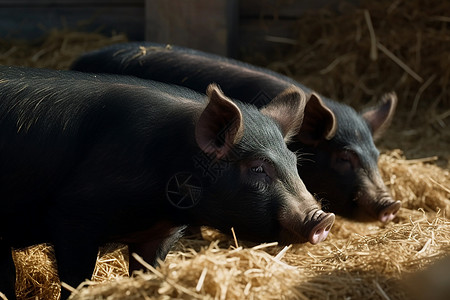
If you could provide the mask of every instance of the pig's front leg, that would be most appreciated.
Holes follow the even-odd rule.
[[[79,284],[88,279],[91,279],[95,266],[98,250],[96,243],[92,243],[81,239],[73,239],[73,237],[67,237],[63,240],[55,241],[54,244],[58,273],[60,280],[74,288],[78,287]],[[71,293],[65,288],[61,286],[61,299],[67,299]]]
[[[81,283],[87,279],[91,279],[94,270],[99,247],[99,223],[91,222],[85,215],[78,213],[73,214],[73,209],[66,210],[54,207],[47,216],[49,230],[51,233],[51,240],[54,247],[58,273],[60,281],[65,283],[74,288],[78,287]],[[70,292],[61,286],[61,300],[66,299],[70,296]]]
[[[182,237],[186,226],[181,226],[170,229],[169,235],[164,238],[153,238],[150,236],[146,240],[129,244],[129,273],[131,277],[133,271],[143,269],[143,266],[134,258],[132,254],[135,253],[144,259],[143,260],[153,266],[158,266],[158,260],[164,261],[168,253],[173,247],[178,240]]]
[[[13,261],[11,247],[0,238],[0,291],[10,300],[16,299],[15,292],[15,266]]]

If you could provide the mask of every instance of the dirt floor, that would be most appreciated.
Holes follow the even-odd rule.
[[[126,276],[127,249],[114,244],[102,250],[92,281],[86,282],[89,288],[74,290],[73,299],[198,299],[400,299],[445,299],[450,293],[450,260],[446,257],[450,252],[450,163],[450,100],[449,93],[450,61],[450,19],[443,13],[450,11],[450,6],[444,1],[371,1],[345,13],[323,11],[307,14],[300,22],[299,43],[281,59],[273,58],[264,65],[295,78],[326,96],[349,104],[358,109],[374,104],[381,94],[395,90],[400,100],[392,126],[378,143],[382,153],[379,163],[383,178],[394,198],[403,202],[398,217],[388,224],[375,223],[360,223],[338,218],[327,241],[316,245],[305,244],[282,247],[275,244],[253,245],[242,242],[237,231],[236,240],[205,228],[201,236],[185,237],[157,270],[144,264],[146,270],[130,279]],[[81,53],[113,43],[127,41],[125,36],[106,37],[95,34],[53,31],[47,39],[33,45],[0,40],[0,64],[19,65],[64,69]],[[16,263],[19,267],[17,291],[20,299],[57,299],[59,293],[51,247],[43,245],[16,252]]]

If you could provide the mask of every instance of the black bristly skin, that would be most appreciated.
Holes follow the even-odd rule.
[[[309,191],[323,201],[324,209],[361,221],[383,220],[382,215],[386,210],[394,216],[400,205],[389,196],[388,190],[382,180],[377,166],[378,152],[373,141],[388,125],[395,109],[396,99],[395,94],[387,94],[377,107],[372,108],[366,113],[358,113],[350,107],[322,97],[324,105],[311,105],[307,104],[300,138],[291,140],[289,148],[296,153],[300,152],[305,159],[298,162],[298,170]],[[185,86],[201,92],[211,82],[218,83],[226,94],[232,98],[252,103],[260,107],[265,105],[288,86],[294,85],[306,92],[311,93],[310,89],[287,77],[271,71],[231,59],[191,49],[154,43],[142,43],[138,42],[114,45],[82,55],[73,65],[73,69],[85,72],[126,74]],[[326,111],[325,107],[332,111]]]
[[[295,156],[287,147],[280,130],[281,125],[251,105],[230,101],[214,86],[208,87],[208,96],[181,87],[116,75],[96,75],[74,72],[0,66],[0,267],[0,290],[13,300],[14,269],[10,250],[45,242],[54,245],[60,280],[74,287],[92,275],[99,245],[108,242],[120,242],[128,244],[130,251],[142,255],[147,262],[155,264],[158,258],[163,259],[186,225],[209,225],[227,233],[233,226],[240,237],[257,242],[278,241],[288,243],[305,242],[316,224],[321,222],[326,214],[314,217],[319,207],[298,176]],[[198,204],[190,208],[176,207],[168,201],[166,187],[177,172],[187,172],[200,181],[201,191]],[[209,163],[222,162],[226,166],[212,179],[197,164],[197,159],[206,153],[213,158]],[[300,105],[304,98],[298,97],[299,111],[292,115],[295,119],[305,105]],[[218,130],[209,146],[204,144],[212,135],[211,128]],[[331,226],[334,216],[328,216],[326,227]],[[131,269],[138,267],[135,261],[130,261]],[[285,95],[290,96],[300,94],[293,90]],[[69,293],[62,288],[63,300]]]
[[[363,221],[377,220],[377,197],[366,197],[363,202],[358,199],[367,190],[379,191],[380,194],[385,192],[384,184],[375,177],[379,176],[377,162],[379,157],[379,153],[374,144],[370,130],[366,123],[352,107],[327,100],[327,106],[334,112],[338,125],[335,136],[330,140],[323,140],[314,145],[292,144],[292,148],[300,148],[306,153],[313,153],[300,163],[299,172],[308,189],[316,193],[318,198],[322,199],[325,208],[342,216]]]

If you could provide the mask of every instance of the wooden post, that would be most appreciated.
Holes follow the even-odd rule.
[[[188,47],[227,56],[235,56],[237,52],[236,38],[238,18],[238,5],[237,0],[156,0],[146,0],[146,40],[154,42],[165,43]]]

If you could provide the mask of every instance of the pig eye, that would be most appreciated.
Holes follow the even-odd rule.
[[[265,159],[256,159],[248,162],[247,169],[250,173],[251,177],[254,180],[268,184],[275,178],[276,174],[275,168],[271,162]]]
[[[350,151],[345,150],[340,153],[339,158],[341,161],[350,162],[351,160],[351,155],[352,155]]]
[[[251,170],[256,173],[265,173],[265,171],[262,165],[256,167],[252,167]]]
[[[358,166],[358,156],[354,151],[350,150],[344,150],[340,152],[337,157],[339,162],[348,164],[349,167],[354,168]]]

